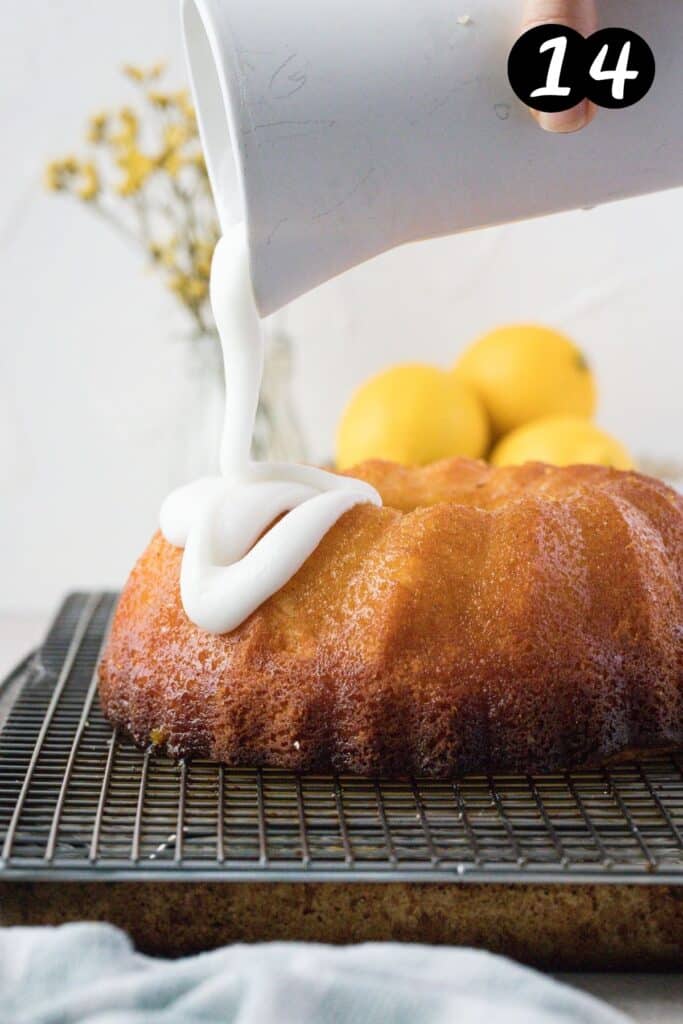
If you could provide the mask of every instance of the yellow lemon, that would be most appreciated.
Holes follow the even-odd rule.
[[[518,428],[507,435],[496,445],[489,459],[496,466],[519,465],[528,461],[540,461],[561,466],[580,463],[585,464],[597,464],[625,470],[634,468],[633,461],[627,450],[612,436],[585,419],[569,416],[559,416],[540,419]]]
[[[343,414],[337,433],[337,465],[342,470],[368,458],[380,458],[405,464],[422,465],[448,456],[461,455],[475,458],[484,455],[489,443],[489,427],[485,410],[476,395],[450,372],[422,364],[406,364],[391,368],[370,379],[356,391]]]
[[[520,324],[501,327],[483,336],[466,349],[455,365],[454,372],[458,378],[468,383],[476,390],[487,409],[495,436],[500,436],[526,423],[544,416],[566,414],[590,418],[595,411],[596,391],[593,376],[583,355],[571,340],[555,330],[540,326]]]

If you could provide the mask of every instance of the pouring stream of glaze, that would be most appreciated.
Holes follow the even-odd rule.
[[[255,305],[249,271],[247,234],[244,223],[237,223],[224,234],[215,248],[211,270],[210,291],[211,303],[222,346],[226,381],[226,407],[220,454],[220,476],[203,477],[170,493],[161,507],[160,524],[163,535],[173,545],[184,548],[180,578],[181,596],[186,615],[199,627],[216,634],[231,631],[292,578],[334,524],[347,510],[360,503],[382,504],[378,493],[369,484],[313,467],[286,463],[252,462],[250,452],[264,359],[263,329]]]

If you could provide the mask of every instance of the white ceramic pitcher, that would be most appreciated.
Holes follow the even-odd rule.
[[[683,0],[602,0],[600,23],[635,29],[650,43],[658,65],[653,89],[639,104],[625,110],[601,111],[592,126],[572,136],[542,133],[513,93],[507,79],[507,56],[518,29],[522,0],[182,0],[182,17],[191,79],[212,186],[223,224],[246,215],[250,240],[252,279],[259,312],[264,316],[318,284],[383,251],[406,242],[602,202],[683,184]]]

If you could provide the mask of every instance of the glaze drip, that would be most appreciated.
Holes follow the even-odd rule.
[[[284,463],[252,462],[250,452],[263,366],[264,346],[263,329],[256,309],[249,272],[246,226],[241,222],[229,229],[217,243],[212,262],[210,288],[212,309],[222,345],[226,382],[226,408],[220,452],[220,476],[202,478],[171,493],[161,506],[160,531],[171,544],[184,548],[180,580],[181,596],[186,615],[199,627],[217,635],[234,629],[294,575],[341,516],[358,503],[382,504],[378,492],[366,483],[309,466]]]

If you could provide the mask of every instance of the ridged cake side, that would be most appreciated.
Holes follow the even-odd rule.
[[[354,507],[333,528],[295,577],[234,632],[219,637],[200,631],[185,616],[179,593],[180,552],[157,534],[135,568],[122,595],[100,671],[101,700],[107,717],[142,745],[154,742],[175,756],[202,755],[231,764],[390,774],[414,772],[439,777],[470,770],[547,770],[599,762],[626,750],[683,746],[683,499],[663,484],[637,474],[587,466],[559,469],[537,464],[497,470],[468,460],[447,460],[421,470],[372,461],[352,471],[381,490],[385,507]]]

